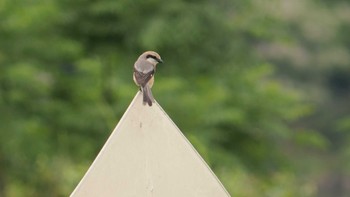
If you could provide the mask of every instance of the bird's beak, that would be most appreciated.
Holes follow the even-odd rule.
[[[163,60],[162,59],[158,59],[156,60],[160,63],[163,63]]]

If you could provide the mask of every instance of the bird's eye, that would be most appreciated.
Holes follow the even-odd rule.
[[[147,54],[146,59],[151,58],[156,59],[154,60],[158,59],[154,56],[152,55],[148,55]]]

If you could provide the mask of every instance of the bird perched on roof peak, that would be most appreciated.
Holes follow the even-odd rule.
[[[154,103],[154,98],[151,91],[154,81],[154,76],[156,69],[156,65],[163,62],[160,56],[157,52],[151,51],[147,51],[142,54],[139,57],[135,63],[134,66],[133,78],[135,83],[139,86],[143,94],[143,103],[146,104],[146,103],[150,106],[152,106],[153,101]]]

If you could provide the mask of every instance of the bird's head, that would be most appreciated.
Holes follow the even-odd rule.
[[[163,61],[158,53],[153,51],[147,51],[145,52],[140,56],[145,59],[149,62],[155,65],[159,63],[163,63]]]

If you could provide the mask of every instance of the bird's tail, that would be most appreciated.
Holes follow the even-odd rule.
[[[151,89],[148,84],[146,85],[145,86],[141,88],[143,93],[143,104],[149,103],[147,104],[150,106],[152,106],[153,101],[154,103],[154,98],[152,94]]]

